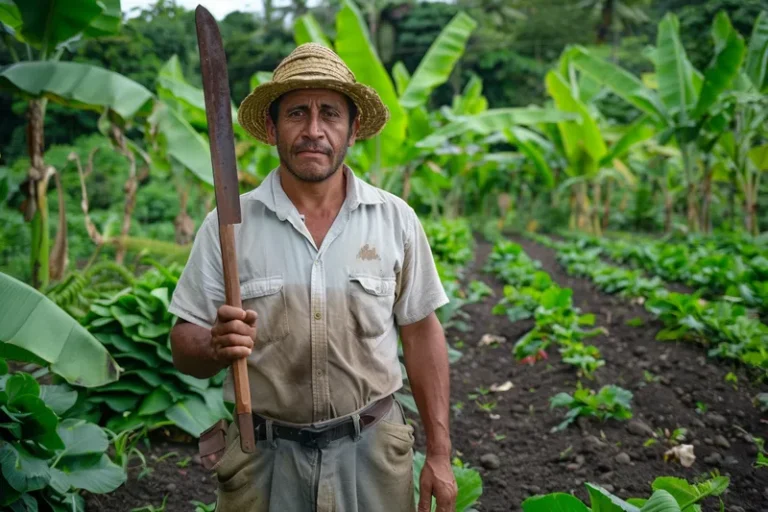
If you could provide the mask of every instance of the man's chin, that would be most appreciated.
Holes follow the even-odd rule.
[[[332,170],[325,166],[309,165],[303,165],[301,166],[291,166],[288,170],[300,180],[308,182],[320,182],[325,180],[334,174]]]

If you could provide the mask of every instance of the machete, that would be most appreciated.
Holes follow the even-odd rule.
[[[225,289],[226,305],[242,308],[235,246],[234,224],[242,223],[230,99],[226,58],[218,26],[210,12],[201,5],[197,6],[195,16],[203,87],[214,181]],[[246,359],[242,358],[233,363],[234,383],[236,406],[236,420],[239,428],[241,449],[246,453],[254,453],[255,441]]]

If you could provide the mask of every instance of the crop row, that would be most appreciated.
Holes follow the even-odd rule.
[[[501,240],[495,244],[486,267],[505,283],[504,296],[494,308],[494,314],[506,314],[511,322],[533,317],[535,326],[515,343],[513,352],[517,360],[532,363],[546,357],[546,351],[553,343],[559,347],[563,362],[577,366],[580,375],[591,378],[595,370],[604,365],[597,347],[583,344],[584,339],[605,331],[600,327],[584,330],[584,326],[594,326],[595,315],[581,313],[572,303],[572,289],[558,286],[545,271],[541,270],[541,264],[527,256],[519,244]],[[530,497],[522,503],[523,512],[540,512],[556,510],[580,512],[591,510],[621,511],[684,510],[708,496],[719,496],[729,485],[728,477],[718,477],[693,485],[682,479],[670,477],[658,477],[652,484],[653,493],[649,499],[633,498],[625,501],[596,484],[585,483],[590,499],[590,508],[571,494],[555,493]],[[563,430],[579,416],[593,417],[602,421],[608,418],[624,420],[632,417],[631,404],[632,392],[615,385],[605,385],[598,392],[582,387],[580,381],[572,394],[561,392],[549,399],[551,407],[567,407],[569,410],[564,421],[552,431]]]
[[[682,243],[670,243],[663,241],[642,239],[642,243],[638,243],[638,239],[613,239],[571,234],[568,238],[580,241],[584,247],[597,247],[602,249],[604,255],[619,263],[642,269],[649,273],[660,277],[670,282],[679,282],[693,288],[707,298],[725,296],[732,301],[739,301],[748,307],[755,308],[763,315],[768,315],[768,259],[765,251],[755,244],[734,241],[727,237],[698,238]]]
[[[672,292],[666,289],[659,277],[647,278],[637,269],[628,269],[608,264],[600,259],[607,251],[590,240],[579,240],[567,242],[557,242],[543,235],[530,235],[533,239],[557,251],[557,258],[569,274],[589,278],[604,292],[641,300],[646,310],[663,322],[664,328],[655,336],[659,340],[681,340],[698,342],[708,348],[708,355],[737,360],[751,367],[758,368],[762,377],[768,369],[768,326],[751,316],[745,305],[726,300],[709,301],[702,298],[703,290],[698,290],[691,294]]]

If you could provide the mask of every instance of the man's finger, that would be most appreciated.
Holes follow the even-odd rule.
[[[258,317],[258,315],[255,311],[251,310],[246,310],[246,314],[244,322],[249,325],[253,327]]]
[[[242,335],[243,336],[252,337],[253,331],[253,327],[240,320],[233,320],[223,323],[219,323],[212,328],[212,336],[224,336],[230,334]]]
[[[228,305],[225,304],[220,307],[217,312],[218,316],[218,321],[221,323],[227,322],[233,320],[239,320],[243,321],[247,315],[243,309]]]
[[[212,342],[218,346],[219,350],[230,347],[244,347],[249,349],[249,350],[253,348],[253,340],[250,336],[231,333],[215,337]]]
[[[422,484],[420,491],[420,497],[418,505],[418,512],[431,512],[432,492],[432,488],[429,482]]]

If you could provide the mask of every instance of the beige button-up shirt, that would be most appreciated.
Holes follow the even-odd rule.
[[[241,196],[242,223],[235,226],[236,250],[243,308],[257,311],[257,342],[247,361],[253,410],[265,416],[294,423],[315,423],[347,415],[401,388],[403,376],[398,358],[398,326],[419,321],[449,301],[437,272],[425,233],[413,209],[399,197],[361,181],[346,165],[348,195],[320,247],[315,244],[297,209],[282,189],[278,170],[273,170],[257,188]],[[207,328],[213,327],[217,310],[225,301],[217,212],[208,213],[195,238],[190,256],[175,290],[169,310],[173,314]],[[235,400],[231,368],[224,386],[224,399]]]

